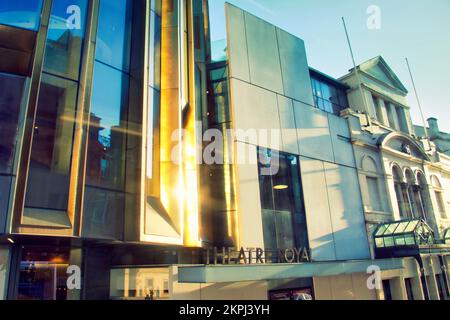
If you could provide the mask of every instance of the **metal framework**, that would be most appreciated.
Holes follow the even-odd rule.
[[[379,225],[374,234],[376,248],[384,248],[408,246],[413,246],[430,245],[434,243],[434,236],[433,231],[430,226],[428,226],[424,220],[418,219],[414,220],[407,220],[383,224]]]

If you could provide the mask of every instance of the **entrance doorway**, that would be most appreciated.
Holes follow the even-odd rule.
[[[67,271],[69,266],[70,254],[70,249],[50,248],[46,248],[24,247],[22,251],[19,267],[19,279],[17,293],[17,300],[67,300],[68,291],[67,288]]]

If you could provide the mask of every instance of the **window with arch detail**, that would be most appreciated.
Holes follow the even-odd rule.
[[[416,201],[420,201],[421,206],[420,207],[422,218],[430,225],[432,225],[431,217],[428,213],[430,210],[430,204],[431,202],[429,192],[428,184],[424,174],[423,173],[419,171],[417,174],[417,183],[418,185],[417,190],[415,194],[415,198],[419,200]]]
[[[392,171],[394,183],[395,192],[398,206],[401,219],[408,219],[412,218],[412,210],[408,194],[408,189],[407,184],[403,178],[403,174],[401,169],[396,165],[394,165]]]
[[[439,179],[437,176],[433,175],[432,177],[431,175],[431,182],[433,189],[438,209],[441,218],[444,219],[448,219],[448,217],[446,211],[443,193],[443,189]]]
[[[375,160],[371,156],[366,156],[363,160],[362,165],[365,175],[367,190],[367,201],[368,201],[367,205],[371,211],[375,211],[380,212],[384,211],[380,189],[379,178],[379,174]]]

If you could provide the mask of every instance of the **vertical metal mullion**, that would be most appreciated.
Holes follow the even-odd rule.
[[[17,163],[17,178],[11,191],[13,200],[12,209],[10,212],[12,218],[8,220],[8,230],[12,233],[17,232],[21,222],[25,200],[25,195],[27,183],[32,145],[36,114],[41,80],[41,76],[43,68],[46,43],[53,0],[44,0],[39,30],[37,35],[30,83],[28,103],[25,112],[25,118],[19,132],[21,138],[17,143],[20,147],[16,155]]]
[[[81,65],[81,70],[79,82],[77,113],[76,115],[70,178],[69,196],[68,203],[68,215],[72,223],[74,236],[81,236],[81,229],[83,214],[86,166],[87,156],[88,136],[90,117],[90,100],[92,89],[92,84],[94,69],[95,53],[98,23],[99,4],[100,0],[90,0],[88,10],[88,18],[84,43],[84,47]]]

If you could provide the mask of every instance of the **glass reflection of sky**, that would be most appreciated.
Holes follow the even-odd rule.
[[[49,28],[48,35],[48,39],[56,41],[68,30],[67,19],[73,14],[71,11],[67,12],[69,7],[73,5],[80,7],[81,29],[71,29],[70,32],[73,36],[77,36],[82,37],[84,33],[86,17],[87,4],[87,0],[54,0],[53,2]]]
[[[130,47],[129,42],[131,31],[131,23],[132,1],[126,0],[102,0],[100,3],[100,8],[97,40],[96,59],[105,63],[113,67],[127,72],[129,68],[129,63]]]
[[[129,68],[132,2],[131,0],[101,0],[100,4],[97,40],[96,59],[95,63],[91,113],[100,119],[100,125],[102,129],[100,132],[99,140],[105,147],[109,147],[113,127],[120,127],[121,115],[126,102],[124,97],[127,95],[128,77],[127,73]]]
[[[12,26],[36,31],[39,26],[39,19],[43,0],[0,0],[0,24],[8,25]]]
[[[123,100],[122,95],[124,85],[126,85],[125,78],[122,73],[99,62],[95,62],[95,71],[91,104],[91,113],[100,118],[100,126],[103,128],[100,132],[99,140],[104,146],[106,141],[101,138],[110,137],[112,127],[118,127],[120,124],[120,118]]]

